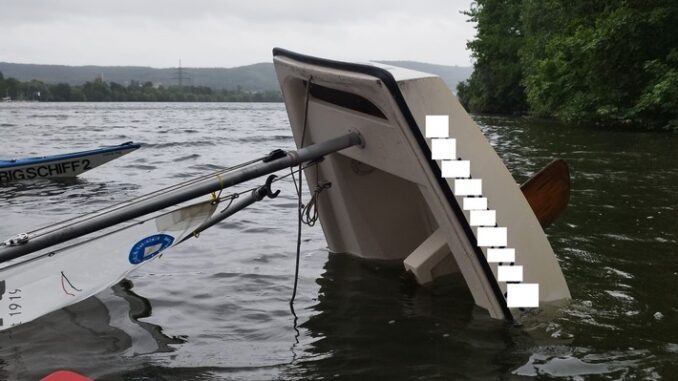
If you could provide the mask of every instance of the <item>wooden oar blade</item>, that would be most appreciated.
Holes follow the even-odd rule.
[[[521,185],[521,189],[542,227],[546,227],[553,223],[566,207],[569,201],[570,193],[570,177],[568,164],[563,159],[555,159],[525,182]]]

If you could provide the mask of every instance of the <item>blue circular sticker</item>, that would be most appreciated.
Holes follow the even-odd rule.
[[[174,242],[174,237],[166,234],[154,234],[156,235],[149,236],[137,242],[132,248],[129,255],[129,262],[132,264],[139,264],[154,257],[170,246]]]

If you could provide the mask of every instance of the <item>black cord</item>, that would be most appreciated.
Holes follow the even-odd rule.
[[[302,199],[301,176],[301,171],[298,171],[299,175],[299,183],[297,183],[297,180],[294,175],[292,177],[297,195],[298,203],[298,226],[297,233],[296,252],[296,256],[295,271],[292,295],[289,303],[291,311],[295,317],[296,322],[296,315],[293,306],[297,291],[298,283],[298,279],[300,259],[301,243],[302,224],[301,217]]]
[[[316,185],[310,200],[308,202],[303,208],[302,213],[302,223],[310,227],[315,225],[319,218],[319,197],[322,192],[326,189],[330,189],[332,185],[331,182],[326,182],[321,185],[319,179],[319,170],[318,163],[315,164]]]
[[[296,257],[294,281],[292,296],[289,303],[291,311],[295,317],[295,330],[296,328],[296,315],[293,304],[296,297],[298,282],[301,245],[302,223],[302,215],[303,211],[302,198],[302,165],[300,162],[298,169],[298,186],[295,180],[295,186],[297,191],[298,201],[298,227],[297,238]],[[308,122],[309,97],[311,81],[310,77],[306,83],[305,102],[304,117],[302,131],[299,148],[303,148],[304,144],[306,130]]]

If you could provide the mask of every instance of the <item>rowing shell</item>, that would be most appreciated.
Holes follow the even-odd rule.
[[[123,279],[127,274],[180,242],[212,215],[216,207],[212,202],[208,201],[186,206],[143,221],[134,221],[127,225],[76,244],[50,251],[43,251],[3,263],[0,269],[0,331],[14,326],[28,322],[48,313],[78,302],[98,293]]]
[[[43,178],[55,178],[74,177],[114,159],[118,158],[139,148],[141,145],[128,142],[116,146],[112,146],[74,153],[9,160],[0,160],[0,183],[21,180],[27,180]]]

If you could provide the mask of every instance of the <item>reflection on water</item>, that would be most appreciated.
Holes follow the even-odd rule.
[[[0,355],[5,360],[2,366],[2,376],[9,379],[38,379],[53,371],[65,368],[76,369],[80,372],[96,377],[105,375],[108,371],[101,367],[101,363],[128,368],[145,368],[145,360],[135,357],[140,354],[173,351],[171,344],[181,344],[183,340],[167,336],[162,333],[162,328],[139,320],[151,315],[151,306],[149,301],[131,291],[131,282],[125,280],[108,291],[102,292],[100,295],[47,315],[36,322],[32,322],[0,333],[1,348]],[[128,319],[120,319],[124,310],[128,312]]]
[[[115,295],[124,299],[129,305],[129,320],[148,333],[152,339],[145,342],[138,340],[133,351],[133,355],[145,354],[159,352],[171,352],[173,349],[171,344],[181,344],[186,341],[179,337],[170,337],[164,334],[160,326],[149,323],[143,321],[143,319],[150,317],[152,313],[152,306],[148,300],[138,295],[132,291],[133,283],[128,280],[124,280],[112,288]],[[138,338],[141,335],[133,335]],[[140,346],[144,343],[144,347]]]
[[[403,272],[402,266],[395,262],[367,261],[334,254],[329,256],[323,275],[317,282],[320,286],[317,304],[313,306],[313,314],[301,327],[307,331],[311,341],[306,349],[309,353],[297,365],[294,373],[303,378],[323,377],[328,378],[336,377],[362,379],[373,377],[381,379],[411,379],[425,375],[427,379],[449,379],[453,377],[483,378],[503,374],[512,366],[502,361],[514,344],[510,333],[513,329],[503,322],[489,319],[486,313],[475,306],[463,280],[457,277],[441,279],[429,289],[418,288],[402,278]],[[455,366],[440,366],[447,363]]]
[[[304,228],[299,288],[295,309],[299,317],[297,334],[288,304],[292,288],[296,242],[296,200],[292,183],[280,182],[281,197],[256,204],[138,270],[121,284],[90,299],[0,335],[0,378],[32,380],[62,367],[106,380],[335,379],[401,379],[520,380],[538,377],[545,379],[673,379],[678,371],[678,271],[678,135],[579,128],[515,118],[477,118],[478,122],[519,183],[556,157],[567,159],[573,173],[571,205],[547,232],[574,297],[566,306],[525,316],[522,327],[491,320],[484,311],[474,306],[461,278],[444,278],[431,289],[414,288],[401,278],[402,268],[398,263],[366,261],[327,253],[321,227]],[[89,172],[76,180],[24,182],[0,186],[0,239],[164,187],[211,170],[260,156],[275,148],[293,148],[283,105],[279,104],[25,104],[0,104],[0,134],[13,145],[0,145],[0,157],[19,157],[73,151],[132,140],[143,144],[141,149]]]

